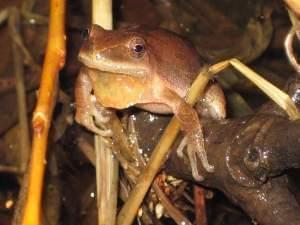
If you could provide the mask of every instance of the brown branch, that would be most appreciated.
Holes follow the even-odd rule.
[[[270,114],[258,114],[242,118],[220,122],[212,121],[206,121],[204,127],[206,138],[206,148],[210,162],[215,166],[215,173],[208,174],[199,164],[200,174],[204,175],[205,179],[201,184],[206,186],[215,188],[223,192],[233,201],[241,207],[248,213],[250,217],[255,218],[259,224],[268,225],[284,225],[288,221],[294,221],[289,224],[300,224],[295,222],[300,220],[299,211],[300,207],[288,189],[286,178],[277,177],[287,169],[292,168],[300,168],[300,151],[299,153],[300,142],[299,138],[300,132],[300,125],[298,121],[291,121],[284,117]],[[184,160],[176,155],[175,149],[167,163],[167,171],[174,176],[187,180],[193,180],[191,170]],[[278,212],[275,217],[273,213],[274,207]],[[260,197],[264,195],[266,199]]]

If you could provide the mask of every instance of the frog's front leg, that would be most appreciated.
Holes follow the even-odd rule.
[[[202,126],[197,113],[195,109],[184,101],[182,98],[175,93],[169,90],[165,90],[163,95],[164,101],[172,110],[174,114],[177,118],[181,126],[181,129],[185,132],[187,144],[188,145],[187,149],[188,157],[190,161],[193,177],[198,181],[203,180],[203,176],[199,174],[197,166],[197,157],[199,157],[204,168],[208,172],[214,172],[214,166],[210,165],[208,161],[207,156],[205,149],[204,142],[204,138]]]
[[[92,93],[93,88],[91,79],[86,68],[81,69],[76,82],[75,89],[75,93],[76,111],[75,120],[80,124],[84,126],[88,129],[97,134],[103,136],[111,136],[111,130],[107,129],[100,129],[95,125],[94,118],[101,123],[106,123],[109,119],[103,115],[105,109],[103,107],[99,107],[96,98]]]
[[[197,167],[197,156],[199,157],[205,170],[209,172],[214,172],[214,167],[208,163],[207,155],[205,150],[203,130],[202,126],[197,113],[194,108],[189,105],[185,101],[181,100],[181,103],[174,108],[174,113],[181,125],[182,130],[185,132],[187,141],[187,151],[191,166],[192,171],[194,178],[198,180],[204,179],[199,175]]]

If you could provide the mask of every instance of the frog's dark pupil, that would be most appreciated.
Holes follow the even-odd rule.
[[[134,46],[134,51],[138,53],[142,52],[144,48],[144,46],[139,44],[138,44]]]

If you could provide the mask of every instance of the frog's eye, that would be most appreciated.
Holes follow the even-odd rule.
[[[81,33],[81,35],[83,39],[83,40],[87,40],[89,36],[90,31],[88,30],[90,29],[84,29]]]
[[[131,52],[133,56],[139,58],[143,56],[145,52],[145,43],[144,39],[137,37],[131,40],[129,45]]]

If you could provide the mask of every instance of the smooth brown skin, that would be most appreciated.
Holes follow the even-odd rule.
[[[197,155],[201,160],[203,167],[209,172],[214,172],[214,167],[208,163],[207,156],[205,151],[202,127],[196,111],[183,100],[191,84],[203,66],[196,50],[186,41],[174,34],[162,29],[145,29],[136,26],[113,31],[107,31],[97,25],[92,25],[88,38],[84,42],[79,54],[79,60],[86,66],[81,70],[76,84],[75,93],[77,108],[76,121],[91,130],[101,135],[106,135],[105,131],[101,130],[94,125],[93,117],[103,119],[100,112],[95,103],[99,102],[105,107],[123,109],[133,105],[157,113],[174,113],[187,137],[188,148],[188,154],[195,179],[202,181],[203,177],[198,173],[197,162]],[[217,97],[212,97],[214,92],[209,92],[209,102],[220,102],[215,110],[225,116],[225,104],[223,92],[217,91]],[[96,98],[92,98],[92,90]]]

